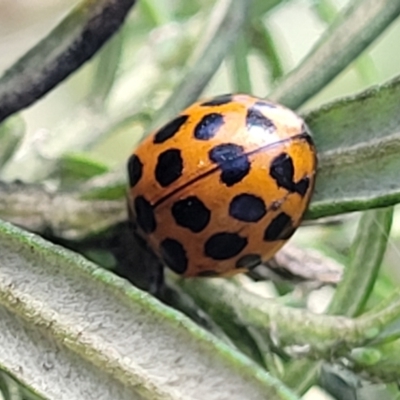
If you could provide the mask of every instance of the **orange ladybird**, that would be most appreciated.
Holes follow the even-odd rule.
[[[196,103],[183,111],[175,118],[142,142],[128,161],[130,214],[138,232],[147,242],[152,250],[174,271],[185,276],[200,276],[229,275],[243,271],[271,258],[291,236],[300,223],[312,195],[316,169],[316,154],[312,139],[302,119],[292,111],[280,105],[247,95],[237,94],[220,96],[209,100]]]

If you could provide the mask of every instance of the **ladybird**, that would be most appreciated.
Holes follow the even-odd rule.
[[[292,235],[300,223],[313,191],[317,162],[314,144],[303,120],[291,110],[281,105],[245,94],[230,94],[195,103],[183,111],[174,119],[144,140],[128,160],[129,189],[128,196],[129,212],[138,234],[144,238],[154,253],[173,271],[184,276],[225,276],[245,271],[271,258]]]

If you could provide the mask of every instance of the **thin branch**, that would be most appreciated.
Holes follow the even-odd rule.
[[[116,200],[84,200],[80,198],[78,193],[61,193],[50,190],[38,185],[28,185],[21,183],[14,183],[8,184],[0,183],[0,218],[11,222],[28,230],[42,234],[49,234],[56,237],[66,239],[79,239],[103,230],[127,218],[125,203],[122,199]]]
[[[217,279],[179,280],[179,285],[196,300],[199,305],[206,310],[212,308],[220,313],[222,318],[234,319],[246,326],[251,326],[271,337],[282,347],[295,354],[310,357],[322,357],[328,359],[351,355],[348,350],[370,344],[374,340],[376,345],[388,338],[379,336],[400,317],[400,294],[398,290],[393,297],[393,302],[385,308],[371,314],[354,319],[340,316],[317,315],[306,310],[284,307],[279,302],[265,299],[246,290],[225,279]],[[400,331],[395,331],[390,340],[400,337]]]

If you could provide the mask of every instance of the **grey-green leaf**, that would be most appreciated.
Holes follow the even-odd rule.
[[[399,111],[400,97],[400,77],[380,87],[368,90],[358,95],[335,102],[307,115],[306,120],[313,133],[319,157],[319,167],[315,191],[308,217],[315,218],[347,212],[387,206],[400,202],[400,183],[399,179],[400,161],[399,153],[400,147],[400,115]]]
[[[0,368],[7,370],[23,383],[45,398],[61,399],[206,399],[210,400],[239,399],[297,399],[282,384],[248,359],[201,329],[181,314],[163,305],[149,295],[136,289],[124,281],[90,263],[83,258],[5,223],[0,223],[0,252],[2,256],[0,267],[0,341],[3,345],[0,354]]]

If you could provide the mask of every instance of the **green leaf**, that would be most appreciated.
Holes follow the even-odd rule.
[[[354,67],[356,71],[367,86],[376,79],[377,71],[374,63],[371,57],[367,54],[364,54],[357,58],[354,63]],[[315,12],[320,19],[327,24],[330,24],[334,21],[338,14],[337,8],[335,4],[330,0],[319,0],[321,1],[311,3],[313,8],[314,8]]]
[[[386,29],[387,29],[400,13],[400,0],[358,0],[352,2],[348,8],[343,11],[341,15],[316,45],[312,51],[296,69],[286,76],[279,85],[268,97],[291,108],[297,108],[320,90],[344,69]]]
[[[234,81],[234,91],[240,93],[252,93],[252,88],[249,67],[248,54],[249,56],[249,46],[247,42],[247,39],[244,35],[238,38],[234,47],[232,63],[232,73]]]
[[[318,0],[320,1],[312,2],[311,4],[317,15],[321,20],[327,23],[332,23],[336,17],[337,15],[337,9],[336,5],[331,1],[333,0]]]
[[[265,0],[261,1],[254,1],[252,6],[250,10],[250,17],[253,18],[258,18],[262,17],[272,9],[288,1],[286,0]]]
[[[95,59],[95,70],[92,79],[90,90],[87,97],[87,102],[92,104],[101,110],[113,86],[117,70],[120,62],[123,42],[123,36],[122,32],[120,32],[110,39],[98,53]]]
[[[122,200],[126,195],[127,190],[127,186],[125,182],[116,182],[107,186],[99,187],[92,187],[86,192],[85,190],[79,197],[83,200],[118,200],[122,201]]]
[[[318,153],[319,165],[315,191],[308,214],[308,218],[315,218],[347,212],[387,206],[400,202],[400,182],[398,176],[400,165],[399,151],[400,143],[400,114],[397,109],[400,99],[400,79],[397,78],[387,84],[377,88],[370,89],[358,95],[335,102],[307,115],[306,122],[313,133]]]
[[[83,398],[102,399],[172,399],[195,398],[212,399],[297,399],[282,384],[248,359],[201,329],[181,314],[163,305],[152,297],[79,256],[5,223],[0,223],[0,250],[2,257],[0,268],[0,319],[2,323],[0,342],[6,344],[0,353],[0,368],[7,370],[28,387],[47,398]]]
[[[351,316],[356,316],[362,311],[371,293],[377,277],[387,247],[393,216],[393,208],[372,210],[364,213],[360,219],[355,239],[350,250],[350,258],[342,281],[339,285],[329,309],[329,314],[337,314]]]
[[[9,400],[23,400],[20,388],[17,382],[12,379],[9,375],[5,373],[0,371],[0,399]]]
[[[91,158],[85,154],[79,153],[70,153],[63,156],[60,161],[60,174],[63,180],[69,183],[80,181],[93,177],[97,175],[101,175],[109,170],[108,166],[98,161]]]
[[[252,46],[257,49],[259,55],[270,71],[272,81],[282,77],[284,70],[281,59],[281,50],[274,41],[270,33],[263,20],[259,19],[255,19],[248,28],[247,35]]]
[[[172,18],[171,12],[170,7],[171,9],[171,4],[168,5],[167,3],[155,1],[156,0],[143,0],[137,5],[141,8],[145,18],[146,18],[155,26],[160,26],[169,22]]]
[[[0,168],[3,167],[14,153],[17,147],[24,136],[26,128],[24,120],[18,115],[8,118],[4,123],[0,124]]]

